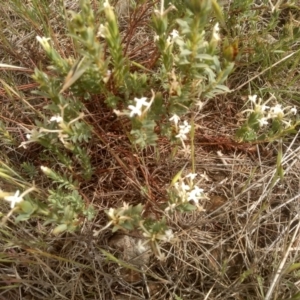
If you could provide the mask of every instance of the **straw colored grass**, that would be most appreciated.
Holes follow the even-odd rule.
[[[284,139],[282,146],[284,155],[282,163],[285,173],[283,181],[276,177],[276,160],[279,142],[268,143],[238,144],[233,138],[246,97],[257,89],[263,95],[274,94],[287,105],[299,105],[299,75],[298,60],[299,33],[295,25],[293,35],[280,42],[287,24],[296,24],[300,9],[283,2],[279,20],[273,31],[277,44],[263,42],[269,34],[267,27],[272,18],[267,0],[260,8],[253,5],[249,11],[238,1],[227,1],[224,8],[225,13],[237,22],[243,19],[247,20],[240,42],[241,46],[235,69],[227,84],[234,92],[209,101],[195,116],[195,170],[202,176],[201,187],[207,192],[210,199],[203,203],[206,211],[187,214],[176,214],[167,220],[175,235],[175,240],[162,246],[167,259],[161,263],[152,255],[149,262],[137,271],[132,261],[122,261],[123,249],[114,248],[112,241],[115,235],[108,228],[95,237],[92,231],[101,229],[108,222],[103,210],[120,206],[125,202],[132,204],[144,203],[148,214],[164,215],[158,205],[166,201],[166,188],[175,174],[187,163],[186,172],[191,171],[191,158],[180,152],[171,160],[172,148],[165,139],[159,139],[157,150],[151,148],[135,153],[125,133],[128,125],[122,118],[118,119],[105,105],[101,94],[85,105],[87,119],[94,129],[94,136],[89,146],[89,151],[95,172],[91,180],[79,187],[86,200],[95,206],[97,213],[92,222],[86,222],[79,232],[54,237],[49,226],[45,226],[37,219],[15,224],[12,217],[0,229],[0,299],[87,299],[215,299],[237,300],[244,299],[299,299],[299,282],[299,201],[300,147],[298,134]],[[0,78],[0,120],[6,126],[9,136],[1,134],[0,161],[13,166],[25,177],[29,175],[19,166],[26,161],[37,169],[47,159],[55,164],[55,157],[43,157],[39,146],[30,145],[28,149],[16,148],[24,140],[23,129],[33,126],[34,113],[25,113],[29,104],[34,112],[41,110],[47,100],[31,94],[37,87],[30,76],[37,65],[46,70],[47,62],[43,53],[35,40],[35,35],[50,35],[66,58],[74,52],[64,29],[62,15],[55,12],[62,8],[59,1],[50,1],[49,14],[40,16],[45,22],[38,22],[17,10],[16,1],[8,1],[0,7],[1,44],[0,49],[0,62],[28,68],[24,71],[3,69]],[[120,23],[125,50],[129,57],[149,70],[156,63],[156,50],[152,41],[151,30],[146,24],[153,8],[152,1],[145,1],[144,7],[120,15]],[[255,32],[251,14],[257,10],[261,10]],[[77,1],[66,1],[64,8],[78,10]],[[119,258],[119,264],[106,257],[102,249]],[[281,57],[279,52],[285,42],[291,47]],[[0,202],[1,211],[4,215],[9,209],[7,203]],[[13,188],[8,182],[0,181],[2,190]],[[49,183],[36,178],[38,186],[47,188]],[[134,231],[129,236],[140,238]],[[293,53],[293,59],[283,58]],[[268,50],[257,51],[264,45]],[[92,1],[96,8],[98,2]],[[263,41],[257,40],[258,35]]]

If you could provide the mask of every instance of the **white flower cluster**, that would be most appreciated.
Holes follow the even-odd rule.
[[[179,32],[177,30],[173,29],[171,33],[169,35],[166,40],[166,43],[169,45],[173,43],[176,39],[180,37],[179,34]],[[158,42],[159,41],[159,37],[160,36],[156,35],[154,37],[154,42]]]
[[[175,192],[177,197],[172,199],[172,202],[170,202],[168,207],[164,210],[167,211],[165,212],[172,211],[177,207],[183,204],[191,202],[196,206],[197,206],[200,211],[204,210],[202,206],[199,202],[202,199],[206,199],[207,197],[204,192],[204,190],[200,188],[195,184],[194,183],[195,177],[196,179],[197,174],[193,173],[190,173],[184,177],[179,179],[174,185]]]
[[[170,34],[167,39],[167,43],[170,44],[174,42],[177,37],[178,39],[179,35],[179,34],[177,30],[173,29],[173,30]]]
[[[275,104],[277,105],[271,107],[266,105],[266,103],[263,104],[261,98],[257,98],[257,95],[251,95],[253,96],[249,96],[249,100],[253,103],[254,107],[254,109],[248,109],[243,112],[258,113],[256,114],[260,115],[259,122],[260,127],[262,127],[269,124],[268,120],[271,120],[278,119],[287,127],[291,126],[291,121],[288,117],[288,116],[297,114],[297,109],[294,107],[288,106],[283,108],[281,104]]]
[[[143,232],[143,236],[148,239],[144,240],[146,241],[139,240],[137,244],[137,250],[140,252],[138,253],[142,253],[146,251],[148,247],[145,246],[151,241],[153,242],[156,241],[160,241],[169,242],[174,238],[174,234],[172,230],[173,229],[168,229],[161,233],[153,234],[146,230],[146,232]]]
[[[180,139],[184,148],[186,148],[187,147],[184,142],[184,141],[188,139],[187,134],[191,131],[191,127],[186,120],[180,125],[178,125],[180,121],[180,117],[177,115],[175,114],[168,120],[174,122],[176,130],[178,134],[175,137]]]
[[[136,105],[129,105],[128,107],[130,111],[129,116],[131,118],[135,116],[135,115],[140,116],[149,109],[152,103],[152,99],[150,102],[145,101],[148,99],[145,97],[141,97],[143,98],[134,98],[134,100],[136,103]],[[146,108],[143,112],[142,108],[144,105]]]

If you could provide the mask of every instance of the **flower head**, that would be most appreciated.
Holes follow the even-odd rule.
[[[169,121],[173,121],[176,127],[177,127],[179,120],[180,122],[180,117],[178,115],[174,114],[170,119],[169,117]]]
[[[108,212],[107,210],[106,212],[108,216],[112,219],[115,219],[116,215],[116,210],[113,208],[109,208]]]
[[[129,115],[131,118],[136,115],[141,116],[142,113],[141,108],[141,107],[130,105],[128,107],[131,111]]]
[[[137,249],[139,253],[142,253],[146,251],[148,249],[145,247],[145,243],[142,242],[142,240],[139,240],[137,244]]]
[[[129,117],[132,117],[136,115],[141,116],[143,112],[142,109],[143,105],[144,106],[147,108],[143,111],[145,112],[151,106],[152,102],[153,101],[148,102],[146,101],[147,99],[146,97],[143,97],[139,98],[134,98],[135,103],[136,101],[136,106],[132,105],[129,105],[128,107],[131,111],[129,115]]]
[[[11,203],[11,205],[10,205],[12,209],[14,208],[16,204],[22,202],[25,195],[29,193],[35,189],[33,186],[25,191],[20,195],[20,191],[18,190],[16,191],[14,195],[5,196],[4,199],[5,200]]]
[[[173,43],[175,39],[179,37],[179,34],[177,30],[173,29],[173,30],[169,35],[167,39],[167,43],[169,44]]]
[[[173,30],[170,34],[170,36],[174,39],[178,37],[179,35],[178,31],[174,29]]]
[[[262,99],[261,98],[257,99],[257,95],[249,95],[249,101],[251,101],[254,105],[254,109],[247,109],[243,111],[243,113],[246,112],[261,114],[265,114],[266,112],[270,107],[264,104],[260,104],[262,103]]]
[[[258,120],[260,128],[261,127],[265,126],[263,125],[268,125],[268,123],[267,118],[261,117],[263,118],[261,118]]]
[[[186,140],[187,138],[186,134],[188,134],[189,133],[191,129],[191,125],[189,125],[187,121],[186,122],[185,120],[183,125],[179,125],[179,130],[180,128],[178,135],[177,133],[176,137],[182,140]]]
[[[160,36],[156,35],[154,37],[154,42],[155,42],[159,41],[159,37]]]
[[[185,178],[190,178],[192,182],[195,178],[196,178],[197,174],[198,173],[190,173],[186,175]]]
[[[282,109],[282,105],[280,104],[276,104],[275,106],[270,109],[270,117],[273,118],[277,118],[282,119],[284,116],[284,109]]]
[[[16,204],[17,203],[21,203],[19,202],[23,201],[23,197],[21,197],[19,196],[20,192],[21,191],[17,190],[14,195],[12,195],[4,197],[4,200],[9,201],[11,204],[11,208],[14,208]]]
[[[107,31],[106,27],[102,24],[101,23],[98,29],[97,36],[98,37],[105,38],[106,36]]]
[[[167,229],[169,230],[166,230],[164,235],[162,239],[162,240],[170,242],[168,241],[171,241],[174,237],[174,235],[172,229]]]
[[[63,121],[63,118],[61,116],[57,115],[55,116],[54,116],[50,118],[50,122],[55,122],[59,123]]]
[[[193,186],[195,187],[189,192],[188,197],[188,201],[194,201],[195,204],[198,204],[199,203],[199,199],[203,197],[203,192],[205,191],[197,186]]]
[[[285,128],[288,128],[292,126],[292,122],[293,121],[289,120],[288,121],[282,120],[283,123]]]
[[[220,37],[219,30],[220,32],[219,23],[216,23],[213,29],[213,38],[217,41],[221,40],[220,39]]]
[[[292,107],[290,110],[291,113],[295,115],[297,114],[297,110],[296,107]]]
[[[103,7],[106,8],[110,7],[109,1],[107,0],[105,0],[103,4]]]
[[[148,107],[152,104],[150,102],[149,104],[146,100],[148,99],[146,97],[143,97],[139,98],[134,98],[134,100],[136,103],[136,107],[141,108],[143,107],[141,106],[145,106]]]

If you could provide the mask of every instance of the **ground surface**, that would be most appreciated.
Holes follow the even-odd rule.
[[[124,130],[128,125],[125,120],[115,118],[110,109],[106,108],[100,95],[86,105],[90,121],[101,142],[95,136],[90,145],[90,151],[95,173],[89,182],[81,186],[81,191],[96,208],[97,212],[94,221],[85,223],[80,232],[63,234],[54,238],[50,233],[50,229],[37,220],[15,224],[11,218],[0,229],[0,299],[183,299],[187,300],[194,299],[299,299],[299,206],[300,147],[298,134],[284,138],[282,145],[283,154],[282,165],[285,171],[283,181],[276,177],[276,161],[280,142],[238,143],[234,140],[234,134],[240,123],[240,113],[247,97],[255,88],[272,93],[287,104],[298,106],[299,92],[298,57],[288,64],[272,67],[280,58],[261,59],[271,49],[283,49],[288,55],[298,44],[298,31],[294,33],[293,39],[280,43],[280,33],[285,23],[293,24],[299,14],[299,8],[282,6],[278,17],[280,21],[271,33],[278,42],[270,46],[265,40],[270,34],[263,26],[271,21],[269,1],[259,6],[253,3],[249,13],[244,11],[240,1],[229,1],[224,8],[225,13],[235,21],[228,19],[228,27],[232,30],[230,22],[235,22],[244,27],[244,36],[240,36],[241,46],[235,69],[227,83],[233,92],[210,100],[195,117],[195,160],[196,170],[201,176],[201,186],[207,193],[210,199],[203,203],[206,211],[187,214],[176,214],[167,221],[176,235],[172,242],[161,245],[167,260],[159,261],[149,251],[139,256],[133,249],[141,237],[138,232],[112,234],[110,229],[101,232],[97,237],[93,236],[93,230],[101,229],[108,221],[104,212],[108,207],[119,207],[124,201],[132,204],[143,203],[152,215],[161,213],[158,206],[166,200],[166,188],[175,174],[187,163],[186,172],[191,171],[190,156],[180,152],[171,160],[172,147],[162,137],[158,144],[159,154],[150,148],[139,153],[134,153]],[[30,76],[34,67],[45,59],[35,40],[35,36],[44,30],[34,23],[29,24],[30,16],[23,18],[14,5],[15,1],[9,1],[0,10],[3,42],[0,46],[0,57],[3,63],[26,67],[30,70],[20,73],[5,71],[0,92],[1,121],[12,135],[22,142],[23,125],[30,129],[31,116],[24,113],[26,101],[38,111],[47,102],[29,93],[37,88]],[[32,145],[26,150],[9,145],[2,134],[0,159],[2,164],[10,163],[16,168],[27,160],[37,167],[43,163],[39,146]],[[155,57],[155,46],[141,47],[140,40],[146,45],[145,28],[137,22],[128,52],[130,57],[149,68],[153,62],[148,57]],[[64,35],[64,30],[56,25],[63,21],[56,18],[54,8],[48,19],[58,37]],[[118,8],[122,33],[125,37],[129,29],[124,8]],[[101,250],[105,250],[119,259],[118,263],[108,259]],[[69,1],[66,5],[74,10],[78,7],[74,1]],[[141,188],[146,186],[150,192],[148,197],[141,193]],[[257,20],[257,30],[262,27],[261,36],[251,25]],[[8,211],[8,207],[0,202],[1,211]],[[11,186],[2,180],[1,189]],[[261,11],[253,20],[251,13]],[[4,81],[14,89],[10,90],[4,85]],[[36,184],[43,184],[42,179],[37,178]]]

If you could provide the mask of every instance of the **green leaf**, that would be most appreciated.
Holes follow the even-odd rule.
[[[220,6],[216,0],[211,0],[212,4],[212,7],[214,12],[217,19],[220,23],[220,25],[221,23],[223,27],[225,24],[224,18],[222,10]]]
[[[120,265],[121,266],[126,268],[137,272],[142,273],[142,271],[141,270],[126,262],[117,258],[113,255],[106,251],[100,248],[97,248],[105,255],[108,260],[116,263]]]
[[[88,68],[89,68],[90,64],[84,56],[82,59],[77,61],[72,67],[65,79],[64,83],[60,91],[60,93],[62,93],[78,80],[84,73]]]
[[[53,229],[52,233],[55,235],[56,235],[63,232],[67,230],[68,227],[67,224],[61,224],[59,225]]]
[[[18,204],[18,208],[23,212],[28,215],[30,215],[34,213],[37,208],[38,207],[34,205],[30,202],[25,200],[23,201]]]
[[[290,298],[286,300],[300,300],[300,292],[299,292],[295,294]],[[281,300],[285,300],[287,299],[283,299]]]
[[[174,186],[175,183],[179,181],[178,180],[182,177],[182,174],[184,170],[187,165],[187,162],[184,167],[174,176],[171,182],[171,186]]]
[[[31,215],[32,214],[20,214],[15,218],[15,222],[17,223],[21,221],[26,221],[30,219]]]
[[[204,54],[200,54],[196,55],[196,59],[197,58],[201,60],[209,60],[213,61],[214,59],[214,57],[208,54],[202,53]]]
[[[293,263],[295,264],[291,264],[284,272],[284,274],[287,274],[294,271],[298,269],[300,269],[300,263]]]
[[[186,212],[190,212],[196,210],[196,206],[189,203],[186,203],[181,205],[177,208],[181,211]]]

